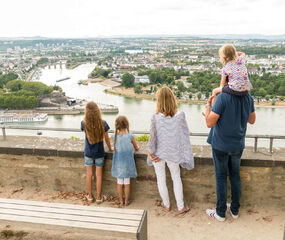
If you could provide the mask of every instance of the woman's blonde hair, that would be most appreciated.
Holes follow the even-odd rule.
[[[236,59],[237,58],[237,54],[236,50],[234,46],[230,44],[226,44],[228,45],[223,45],[219,50],[219,54],[221,62],[225,65],[229,62]]]
[[[166,87],[168,86],[164,86],[158,90],[156,94],[157,103],[156,106],[156,113],[162,113],[166,116],[171,116],[172,118],[175,114],[178,108],[175,96],[174,95],[170,88]]]
[[[129,124],[128,119],[124,116],[118,116],[115,121],[115,135],[114,146],[116,143],[118,131],[126,129],[128,133],[129,131]]]
[[[100,110],[96,103],[92,101],[87,103],[85,108],[84,125],[85,132],[87,136],[88,140],[90,144],[94,144],[102,141],[104,137],[104,126]]]

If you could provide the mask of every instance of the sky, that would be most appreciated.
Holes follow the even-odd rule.
[[[35,36],[69,38],[77,38],[107,36],[159,35],[196,35],[219,34],[259,34],[270,35],[285,34],[285,0],[1,0],[0,27],[0,37],[30,37]]]

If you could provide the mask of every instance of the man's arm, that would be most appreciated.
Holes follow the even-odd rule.
[[[252,112],[249,118],[248,123],[253,124],[254,124],[256,119],[256,115],[255,112]]]
[[[208,99],[205,112],[205,116],[206,124],[208,128],[212,128],[217,122],[220,116],[220,115],[215,113],[211,111],[211,106],[212,108],[211,104],[213,96],[212,98],[212,96]]]

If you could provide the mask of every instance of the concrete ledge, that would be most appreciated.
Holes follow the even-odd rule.
[[[8,147],[1,147],[0,145],[0,153],[3,154],[14,154],[16,155],[29,154],[33,155],[34,153],[34,152],[33,148],[24,148]]]
[[[7,141],[0,140],[0,154],[11,154],[20,155],[25,154],[43,156],[53,156],[75,158],[83,157],[84,145],[84,141],[82,140],[63,139],[44,137],[39,137],[7,136]],[[247,147],[244,151],[242,158],[242,166],[259,167],[271,167],[278,166],[285,167],[285,149],[275,149],[273,154],[268,153],[267,149],[263,148],[259,148],[257,153],[254,153],[252,147]],[[207,145],[205,146],[192,146],[196,165],[213,165],[211,147]],[[135,160],[145,160],[147,156],[146,151],[146,143],[139,142],[140,150],[135,152]],[[112,159],[112,152],[106,152],[106,159]]]

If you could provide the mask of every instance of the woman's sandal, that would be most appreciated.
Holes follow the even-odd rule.
[[[169,206],[169,208],[164,205],[162,201],[160,206],[165,210],[165,211],[170,212],[171,208]]]
[[[190,208],[187,206],[186,206],[181,210],[177,212],[180,214],[184,214],[190,211]]]

